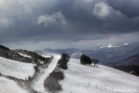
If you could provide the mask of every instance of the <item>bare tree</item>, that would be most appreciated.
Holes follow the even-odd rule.
[[[92,62],[94,63],[94,67],[99,61],[98,59],[92,59]]]

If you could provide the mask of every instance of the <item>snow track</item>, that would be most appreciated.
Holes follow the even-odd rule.
[[[62,93],[138,93],[139,89],[139,77],[134,76],[124,72],[108,67],[100,65],[97,66],[99,67],[95,67],[91,65],[81,65],[79,61],[80,60],[72,59],[71,59],[68,65],[69,70],[64,71],[65,75],[65,79],[60,82],[62,85],[63,91],[59,92]]]
[[[44,74],[40,76],[38,80],[34,81],[33,88],[35,90],[38,92],[44,93],[48,93],[45,91],[44,84],[45,79],[49,76],[49,75],[55,68],[60,57],[61,56],[55,56],[51,63],[49,65],[47,69],[46,67]]]

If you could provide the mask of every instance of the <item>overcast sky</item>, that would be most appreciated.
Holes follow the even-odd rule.
[[[0,44],[6,45],[8,47],[13,49],[18,48],[26,49],[31,50],[35,50],[47,48],[57,49],[58,48],[68,48],[89,49],[99,45],[121,43],[127,43],[138,42],[139,40],[139,0],[0,0]]]

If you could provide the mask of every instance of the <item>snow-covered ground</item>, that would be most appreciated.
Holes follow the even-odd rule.
[[[120,71],[106,66],[101,65],[97,65],[97,67],[95,67],[92,65],[81,65],[79,60],[77,59],[70,59],[70,62],[68,62],[68,69],[66,70],[64,70],[65,78],[59,83],[63,86],[62,87],[63,90],[59,92],[62,93],[139,93],[139,77]],[[0,73],[6,76],[11,76],[19,79],[23,79],[23,80],[28,78],[28,76],[33,76],[35,72],[33,64],[25,63],[20,62],[0,57]],[[49,93],[45,89],[43,85],[45,80],[49,75],[55,68],[59,58],[60,58],[60,55],[54,55],[54,57],[53,61],[49,64],[48,68],[44,69],[44,73],[34,80],[31,87],[40,93]],[[4,77],[0,77],[0,93],[28,93],[28,92],[22,89],[12,80],[10,80]]]
[[[80,60],[75,59],[71,59],[69,63],[68,64],[68,70],[64,70],[65,76],[64,80],[60,81],[60,85],[61,83],[62,85],[63,90],[59,93],[139,93],[139,77],[123,72],[112,68],[100,65],[99,65],[96,67],[95,67],[91,65],[81,65],[79,61]]]
[[[16,82],[13,81],[3,77],[0,77],[0,93],[28,93],[28,92],[20,88],[16,83]]]
[[[37,91],[37,92],[46,93],[47,93],[44,87],[44,82],[45,80],[49,75],[55,68],[58,61],[60,57],[60,55],[55,55],[53,60],[52,61],[49,65],[48,68],[47,67],[44,71],[44,75],[43,73],[41,76],[40,75],[37,81],[36,79],[33,83],[33,89]]]
[[[12,60],[1,57],[0,58],[0,73],[6,76],[16,77],[15,78],[26,80],[26,78],[27,80],[29,76],[32,77],[33,76],[35,72],[34,65],[30,63],[25,63]]]

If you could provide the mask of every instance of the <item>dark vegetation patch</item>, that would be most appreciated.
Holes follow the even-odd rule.
[[[53,57],[54,56],[48,57],[44,57],[34,52],[20,49],[15,49],[17,50],[13,50],[17,53],[20,53],[25,54],[31,56],[32,61],[38,65],[42,65],[43,64],[44,65],[52,61]],[[45,63],[41,63],[41,61],[43,62]]]
[[[90,58],[84,54],[82,56],[81,54],[80,60],[81,64],[86,64],[84,65],[88,64],[92,64],[92,62]]]
[[[22,62],[32,63],[32,60],[28,58],[22,56],[15,52],[4,46],[0,45],[0,56],[5,58],[14,60]]]
[[[63,69],[68,69],[67,63],[69,62],[70,56],[68,54],[64,53],[62,53],[61,57],[58,62],[59,67]]]
[[[54,56],[48,57],[42,57],[42,56],[37,54],[37,53],[30,51],[18,49],[14,50],[10,50],[10,49],[4,46],[0,45],[0,56],[5,58],[14,60],[27,63],[33,63],[39,66],[43,66],[46,65],[52,61],[53,57]],[[31,58],[25,57],[19,54],[20,53],[21,53],[31,56]]]
[[[49,74],[50,79],[51,78],[54,78],[58,80],[59,82],[59,80],[63,80],[64,78],[65,77],[63,72],[53,72]]]
[[[112,66],[115,68],[122,71],[129,73],[134,75],[139,76],[139,66],[134,65],[130,65],[128,66]]]
[[[58,91],[62,90],[62,88],[58,81],[59,80],[57,80],[54,78],[48,78],[46,79],[44,84],[45,88],[49,89],[47,90],[53,93],[56,93],[54,92]]]
[[[62,89],[61,84],[60,86],[59,81],[64,79],[64,77],[65,77],[63,72],[53,72],[48,75],[50,76],[46,78],[44,82],[44,87],[48,89],[50,92],[55,93],[57,91],[61,91]]]
[[[98,59],[92,59],[91,61],[90,57],[89,57],[84,54],[82,56],[81,54],[80,60],[81,64],[85,65],[94,63],[94,67],[99,61]]]
[[[6,50],[10,50],[10,49],[2,45],[0,45],[0,49]]]

